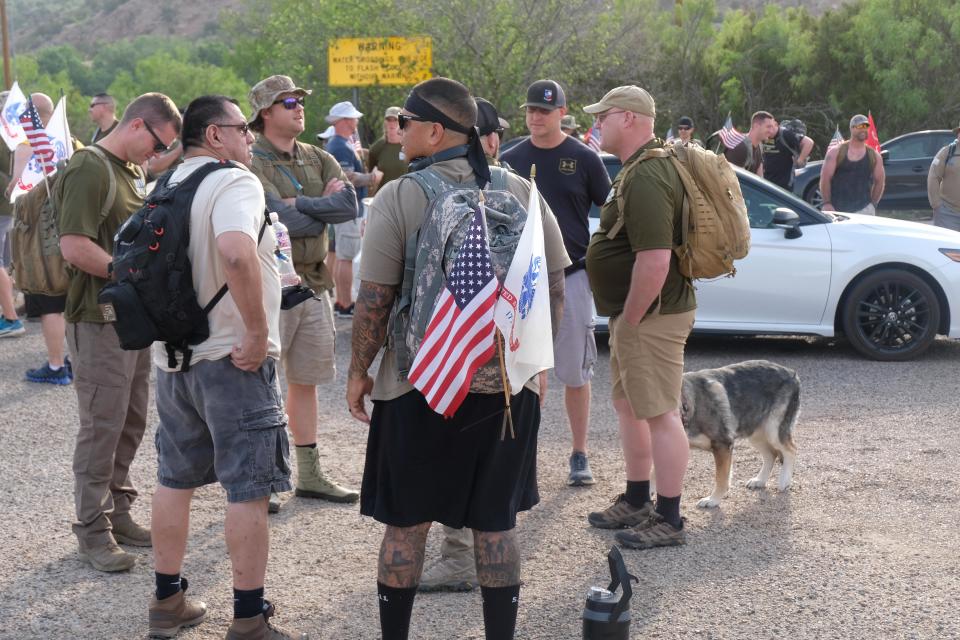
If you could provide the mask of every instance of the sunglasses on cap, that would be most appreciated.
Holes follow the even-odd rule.
[[[399,128],[402,130],[406,127],[407,123],[411,121],[424,122],[432,122],[425,118],[419,116],[413,115],[409,115],[401,113],[397,116]]]
[[[865,129],[869,129],[869,123],[862,123],[853,126],[850,128],[860,130]]]
[[[149,124],[149,123],[144,120],[143,123],[145,127],[150,134],[154,138],[155,142],[153,149],[154,153],[164,153],[169,151],[170,147],[164,143],[162,141]]]
[[[304,97],[289,97],[281,99],[275,100],[271,105],[283,104],[284,108],[288,110],[292,110],[298,107],[298,106],[303,107],[305,103]]]

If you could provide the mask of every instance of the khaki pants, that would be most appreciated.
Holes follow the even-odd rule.
[[[108,540],[111,529],[111,518],[126,517],[137,494],[129,478],[129,469],[145,431],[149,388],[150,357],[149,350],[125,351],[121,349],[116,332],[111,324],[81,322],[68,324],[67,339],[73,363],[80,424],[74,453],[75,497],[76,519],[72,530],[86,546],[98,546]]]

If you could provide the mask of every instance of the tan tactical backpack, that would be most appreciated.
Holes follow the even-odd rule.
[[[682,208],[682,240],[679,246],[674,247],[681,274],[691,279],[708,279],[737,273],[733,262],[746,257],[750,246],[750,230],[746,207],[737,176],[725,157],[695,145],[676,144],[648,150],[633,162],[624,167],[619,185],[623,185],[634,168],[644,161],[653,158],[669,158],[679,174],[685,190]],[[620,216],[607,235],[612,240],[623,225],[624,198],[618,186],[616,196],[619,202]]]

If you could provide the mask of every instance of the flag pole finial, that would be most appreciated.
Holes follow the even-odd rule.
[[[534,181],[536,174],[536,165],[532,163],[530,171],[530,179]]]

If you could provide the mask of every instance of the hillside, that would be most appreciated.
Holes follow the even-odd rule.
[[[99,43],[133,38],[140,35],[174,35],[186,38],[193,38],[218,35],[220,19],[223,12],[245,11],[249,5],[248,0],[161,0],[22,0],[12,0],[8,3],[8,16],[14,51],[27,52],[53,44],[70,44],[84,51],[89,51]]]

